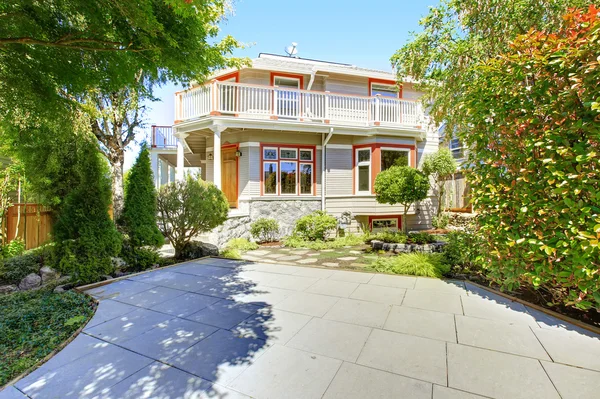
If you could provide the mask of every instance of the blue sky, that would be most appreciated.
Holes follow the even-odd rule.
[[[383,0],[376,1],[336,0],[236,0],[234,15],[228,17],[222,25],[222,33],[231,35],[243,43],[249,44],[248,48],[236,52],[234,56],[256,58],[260,52],[280,54],[284,55],[284,48],[292,42],[298,42],[298,57],[354,64],[358,66],[392,71],[389,59],[409,38],[410,32],[419,30],[418,20],[428,13],[428,6],[437,4],[436,0],[427,1]],[[172,125],[174,110],[173,102],[174,92],[180,89],[172,84],[156,89],[155,95],[162,101],[149,104],[146,115],[148,130],[150,125]],[[131,147],[126,155],[126,168],[130,167],[138,150],[136,145]]]

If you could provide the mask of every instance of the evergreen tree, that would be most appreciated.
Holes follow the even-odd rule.
[[[125,195],[124,208],[120,223],[129,237],[130,243],[133,247],[149,246],[158,247],[164,243],[164,239],[157,226],[157,195],[153,180],[149,151],[145,143],[143,144],[138,157],[129,174],[125,191]]]

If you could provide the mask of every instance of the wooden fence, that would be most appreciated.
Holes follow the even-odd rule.
[[[35,248],[50,240],[50,234],[52,226],[51,212],[49,208],[38,204],[15,204],[8,209],[5,219],[2,224],[7,238],[7,243],[18,237],[25,241],[26,249]]]
[[[470,187],[463,173],[457,173],[445,181],[445,197],[443,200],[444,209],[456,212],[472,212],[472,206],[470,200]]]

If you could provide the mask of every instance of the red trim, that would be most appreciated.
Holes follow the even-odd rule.
[[[308,164],[312,164],[313,176],[312,194],[300,194],[300,176],[298,175],[297,183],[297,193],[295,196],[317,196],[317,181],[316,177],[317,173],[316,166],[316,162],[317,154],[315,145],[285,144],[279,143],[275,144],[271,143],[260,143],[260,150],[261,153],[260,158],[260,196],[269,196],[294,197],[294,194],[286,194],[282,195],[280,191],[282,187],[278,179],[277,182],[277,194],[264,194],[264,171],[263,166],[264,162],[270,162],[277,163],[277,170],[278,178],[279,180],[280,168],[280,162],[281,162],[279,150],[281,148],[289,148],[298,150],[298,157],[296,161],[298,164],[298,173],[299,174],[299,163]],[[272,160],[264,159],[264,147],[277,148],[278,153],[277,156],[277,160]],[[312,161],[301,161],[299,151],[302,149],[307,149],[312,150]],[[288,160],[293,162],[295,160]]]
[[[236,204],[236,208],[240,207],[239,206],[239,194],[240,196],[239,187],[239,159],[236,155],[236,189],[237,193]],[[231,148],[235,148],[237,152],[238,150],[239,152],[239,143],[234,143],[236,144],[224,144],[221,146],[221,150]],[[222,155],[221,157],[221,162],[223,162]],[[222,170],[222,166],[221,164],[221,168]],[[221,181],[221,185],[222,187],[222,183]]]
[[[271,72],[270,75],[270,85],[274,87],[274,79],[275,77],[279,77],[292,78],[299,79],[299,89],[303,90],[304,88],[304,76],[302,75],[295,74],[291,74],[275,72]]]
[[[402,84],[399,85],[397,81],[391,80],[378,79],[374,78],[369,78],[368,81],[368,88],[369,96],[372,96],[372,83],[378,83],[399,86],[398,97],[398,98],[402,98],[403,92],[403,88]]]
[[[219,81],[225,81],[231,79],[231,78],[235,78],[235,82],[238,83],[240,82],[240,72],[238,71],[214,78]]]
[[[374,186],[375,179],[381,170],[381,147],[400,148],[406,148],[410,150],[409,158],[409,166],[416,167],[416,156],[417,154],[415,145],[381,143],[370,143],[368,144],[354,145],[352,150],[353,152],[353,165],[352,169],[353,173],[353,193],[357,195],[356,184],[356,150],[360,148],[371,148],[371,193],[375,195]]]
[[[368,217],[368,221],[369,231],[372,231],[372,224],[373,220],[384,219],[397,219],[397,227],[398,231],[401,231],[402,227],[402,215],[378,215],[374,216],[370,215]]]

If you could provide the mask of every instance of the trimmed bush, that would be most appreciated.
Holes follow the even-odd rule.
[[[336,230],[337,226],[337,222],[336,218],[322,211],[316,211],[308,215],[304,216],[297,220],[293,234],[295,237],[309,241],[325,240],[330,233]]]
[[[268,218],[260,218],[251,224],[250,232],[253,237],[260,242],[272,242],[276,241],[279,234],[279,224],[276,219]]]
[[[241,252],[237,249],[229,248],[225,248],[220,255],[222,257],[232,259],[242,259],[241,254]]]
[[[370,267],[378,272],[429,277],[441,278],[442,276],[450,271],[450,267],[443,262],[441,254],[410,253],[391,257],[379,257]]]
[[[56,241],[56,269],[62,274],[69,274],[77,283],[91,283],[99,280],[101,275],[110,275],[113,271],[111,257],[118,255],[122,244],[121,237],[109,216],[108,211],[111,200],[111,183],[106,163],[99,153],[95,143],[85,143],[75,172],[80,175],[80,183],[65,198],[56,222],[53,228],[54,237]]]
[[[255,250],[259,248],[258,244],[255,243],[248,240],[244,238],[234,238],[229,241],[226,245],[226,249],[234,249],[238,250],[243,251]]]
[[[126,271],[137,272],[147,270],[154,266],[159,264],[160,257],[156,250],[149,248],[144,248],[128,246],[124,245],[121,256],[127,265]]]
[[[131,246],[136,247],[150,246],[155,247],[163,246],[164,238],[158,228],[156,217],[157,213],[157,196],[154,184],[150,160],[150,155],[146,144],[143,144],[137,160],[130,170],[126,180],[124,206],[122,215],[119,221],[124,231],[127,235]]]
[[[205,182],[188,176],[186,180],[171,183],[162,187],[159,192],[157,204],[159,226],[164,236],[168,238],[175,250],[175,257],[182,260],[182,252],[195,236],[201,233],[208,232],[222,224],[226,221],[229,210],[229,203],[223,192],[212,183]]]

